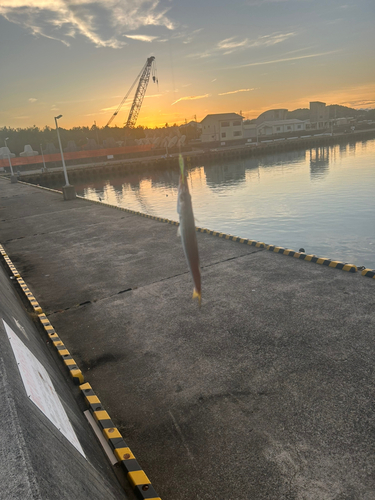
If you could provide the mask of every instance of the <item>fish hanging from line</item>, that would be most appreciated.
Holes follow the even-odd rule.
[[[180,234],[183,248],[187,263],[193,278],[194,285],[193,298],[198,298],[199,306],[201,305],[201,280],[198,249],[195,224],[190,193],[184,168],[184,161],[181,154],[179,157],[179,163],[181,172],[178,193],[177,211],[179,215],[180,224],[178,233]]]

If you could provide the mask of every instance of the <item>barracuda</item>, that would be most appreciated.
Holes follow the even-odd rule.
[[[179,227],[179,233],[181,237],[182,244],[187,263],[193,279],[194,284],[193,299],[198,297],[199,307],[201,304],[201,280],[198,249],[194,217],[193,213],[191,197],[184,168],[184,163],[181,154],[179,160],[181,172],[178,193],[177,211],[179,215],[180,226]]]

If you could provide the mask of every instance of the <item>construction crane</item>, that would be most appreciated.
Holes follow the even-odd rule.
[[[138,117],[147,88],[149,81],[151,70],[152,72],[153,83],[158,83],[154,61],[156,57],[152,56],[146,59],[147,60],[141,71],[138,75],[128,92],[123,99],[115,111],[106,125],[106,127],[110,125],[119,112],[129,95],[133,88],[139,79],[138,86],[135,95],[129,114],[126,124],[126,127],[130,128],[134,127]]]

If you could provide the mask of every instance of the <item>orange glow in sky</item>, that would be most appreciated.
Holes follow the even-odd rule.
[[[158,83],[150,80],[137,123],[149,127],[179,124],[196,119],[200,121],[209,113],[237,112],[250,119],[255,118],[265,110],[275,108],[307,108],[312,100],[358,108],[375,108],[375,70],[374,57],[373,2],[362,0],[347,2],[336,0],[256,0],[225,2],[221,0],[209,0],[203,5],[195,0],[160,0],[153,2],[146,0],[77,0],[68,3],[62,0],[3,0],[0,6],[0,61],[4,76],[0,96],[0,127],[54,126],[53,116],[62,114],[61,127],[105,125],[136,79],[148,57],[155,55]],[[135,92],[136,84],[112,126],[124,126]]]

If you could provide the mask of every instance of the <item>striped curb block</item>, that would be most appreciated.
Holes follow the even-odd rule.
[[[32,295],[25,282],[20,276],[4,249],[0,244],[0,254],[7,263],[10,268],[14,268],[13,275],[18,275],[17,281],[21,289],[25,294],[38,316],[40,322],[57,351],[75,384],[80,386],[81,391],[90,410],[103,435],[109,444],[117,460],[122,463],[128,481],[138,499],[157,500],[161,500],[152,485],[151,482],[138,463],[130,449],[126,444],[117,428],[114,425],[107,412],[103,410],[102,404],[89,383],[84,383],[84,377],[82,372],[50,322],[44,313],[33,295]]]
[[[10,258],[5,253],[4,258],[4,259],[15,278],[19,278],[20,276],[20,275],[16,268],[13,264]]]
[[[51,324],[43,312],[41,307],[12,263],[10,259],[5,252],[4,248],[0,244],[0,252],[6,262],[16,278],[17,278],[17,282],[29,301],[34,311],[38,316],[44,328],[51,339],[52,339],[53,343],[62,359],[65,365],[68,369],[71,377],[76,384],[82,384],[84,380],[83,374],[66,348],[61,340],[60,340]]]
[[[152,500],[162,500],[157,494],[150,481],[135,458],[135,457],[125,442],[120,432],[114,425],[108,413],[103,408],[103,406],[88,382],[80,386],[80,389],[87,405],[98,426],[113,452],[119,463],[120,462],[126,473],[126,476],[131,486],[136,497],[141,500],[145,499]]]
[[[6,252],[3,247],[4,246],[0,245],[0,254],[4,259],[7,255]]]
[[[353,264],[343,263],[339,261],[333,261],[329,259],[318,257],[314,255],[310,255],[300,252],[298,252],[273,245],[269,245],[255,240],[251,240],[204,228],[196,227],[196,231],[236,242],[261,248],[281,254],[290,256],[329,267],[354,273],[358,271],[357,267]],[[153,220],[179,226],[179,222],[164,218],[153,216],[137,211],[113,205],[97,200],[93,200],[76,195],[76,198],[89,202],[124,211],[130,214],[144,217]],[[62,192],[24,182],[22,183],[35,187],[37,187],[62,194],[60,193]],[[364,276],[374,277],[370,274],[374,271],[366,268],[367,273],[360,273]]]
[[[305,253],[301,252],[296,252],[292,250],[279,247],[271,245],[267,245],[266,248],[268,250],[277,253],[294,257],[299,259],[321,264],[321,265],[335,268],[353,273],[357,272],[358,270],[356,266],[352,264],[348,264],[337,261],[332,261],[331,259],[321,258],[314,255],[309,255]]]
[[[30,303],[33,308],[35,313],[39,314],[42,313],[42,309],[29,289],[24,281],[21,277],[17,277],[17,281]]]
[[[268,250],[277,253],[290,256],[311,262],[338,269],[354,273],[358,271],[357,267],[352,264],[343,263],[338,261],[332,261],[331,259],[321,258],[314,255],[310,255],[300,252],[296,252],[292,250],[268,244],[254,240],[243,238],[218,231],[214,231],[206,228],[196,227],[196,232],[204,233],[224,239]],[[99,204],[109,207],[118,209],[134,215],[138,215],[153,220],[179,226],[179,222],[164,218],[153,216],[122,207],[118,207],[110,204],[95,200],[91,200],[77,195],[77,198]]]
[[[235,236],[225,233],[204,228],[196,227],[196,231],[199,232],[204,233],[221,238],[243,244],[254,246],[258,248],[266,248],[267,245],[265,243],[254,240],[252,240]]]
[[[69,371],[71,377],[76,385],[83,384],[84,382],[84,377],[81,370],[78,368],[77,364],[64,344],[59,337],[51,324],[44,313],[40,313],[38,317],[42,325],[52,342],[63,362]]]
[[[368,268],[364,269],[361,273],[362,276],[366,276],[372,278],[374,278],[375,280],[375,270],[367,269]]]

